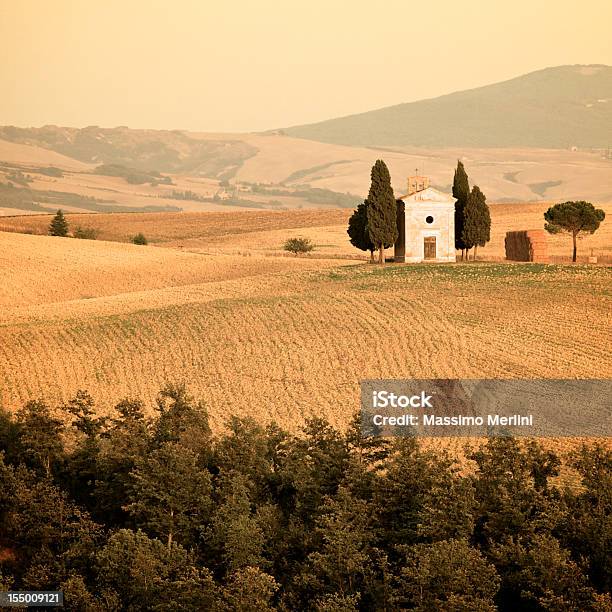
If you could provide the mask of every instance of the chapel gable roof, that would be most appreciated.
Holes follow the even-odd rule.
[[[401,196],[400,199],[407,205],[412,204],[416,204],[420,202],[426,202],[454,204],[455,200],[452,195],[441,192],[431,187],[427,187],[427,188],[408,195]]]

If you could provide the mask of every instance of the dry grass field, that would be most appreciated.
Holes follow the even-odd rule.
[[[290,236],[299,235],[310,238],[317,247],[313,257],[338,257],[367,258],[364,254],[351,246],[346,235],[347,221],[353,210],[341,209],[308,209],[285,211],[234,211],[194,213],[127,213],[105,214],[67,214],[71,227],[83,226],[96,229],[101,240],[128,242],[137,232],[143,232],[151,243],[162,246],[175,247],[197,252],[223,254],[281,255],[283,242]],[[490,204],[492,220],[491,242],[478,253],[483,259],[498,260],[504,258],[504,239],[506,231],[543,228],[543,215],[550,203]],[[584,260],[592,252],[607,262],[612,255],[612,204],[599,204],[605,211],[608,219],[595,234],[579,237],[578,256]],[[0,218],[0,231],[46,234],[52,215],[36,214]],[[570,261],[572,239],[567,235],[550,236],[548,237],[549,251],[556,261]]]
[[[272,230],[306,230],[312,227],[325,226],[344,227],[352,211],[343,209],[279,211],[238,211],[214,213],[126,213],[104,214],[67,214],[66,218],[72,227],[81,226],[94,228],[99,232],[99,239],[115,241],[128,241],[130,237],[139,232],[143,232],[151,243],[167,246],[179,246],[189,243],[202,248],[226,239],[234,240],[245,234],[253,235]],[[0,231],[13,231],[40,234],[46,234],[53,215],[30,215],[0,218]]]
[[[231,414],[250,415],[264,422],[274,420],[294,431],[311,414],[324,416],[344,427],[358,406],[359,382],[362,378],[445,377],[611,377],[612,369],[611,311],[612,268],[604,266],[571,266],[493,263],[373,266],[351,259],[275,257],[285,236],[301,234],[323,242],[319,254],[353,254],[343,235],[346,211],[186,215],[86,215],[115,241],[140,229],[169,248],[0,233],[0,402],[12,411],[28,399],[42,397],[58,403],[81,389],[89,389],[105,412],[122,396],[142,396],[151,406],[160,387],[167,381],[186,381],[193,393],[207,401],[214,427],[219,429]],[[527,223],[502,206],[493,215],[497,224]],[[4,222],[46,224],[48,219],[29,217]],[[195,252],[175,248],[186,241]],[[609,234],[604,233],[600,249],[609,244]]]
[[[294,270],[313,269],[334,265],[330,262],[304,258],[273,258],[257,256],[235,256],[223,255],[211,257],[175,250],[99,241],[64,239],[45,236],[34,236],[11,233],[0,233],[0,268],[2,279],[0,290],[0,320],[4,321],[18,311],[45,304],[64,304],[83,302],[96,302],[97,298],[119,295],[128,296],[143,292],[153,293],[157,290],[171,288],[178,290],[186,286],[194,286]]]

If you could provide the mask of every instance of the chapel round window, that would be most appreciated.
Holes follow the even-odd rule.
[[[426,217],[426,223],[431,224],[434,222],[434,217],[430,215]]]

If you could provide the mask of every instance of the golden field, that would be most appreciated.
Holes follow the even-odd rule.
[[[287,237],[298,235],[310,238],[317,247],[313,257],[330,257],[367,259],[366,255],[350,245],[346,233],[347,223],[352,211],[347,209],[305,209],[286,211],[245,210],[229,212],[66,214],[70,227],[90,227],[97,230],[99,239],[122,242],[128,242],[136,233],[143,232],[151,244],[211,254],[283,255],[282,246]],[[507,231],[527,229],[542,229],[544,225],[543,215],[551,203],[490,204],[492,221],[491,242],[484,248],[479,249],[479,258],[499,260],[504,258],[504,238]],[[579,259],[585,259],[592,252],[608,263],[612,258],[612,204],[600,204],[608,217],[596,233],[579,237],[578,244]],[[34,214],[0,218],[0,231],[46,234],[53,215]],[[549,253],[556,262],[570,261],[572,239],[567,235],[548,235]]]
[[[210,244],[217,244],[227,239],[235,241],[244,235],[258,236],[267,231],[286,230],[306,231],[313,227],[326,226],[345,227],[351,211],[344,209],[333,209],[316,210],[274,211],[240,211],[213,213],[127,213],[93,214],[67,214],[66,217],[71,227],[81,226],[95,228],[99,233],[99,239],[123,242],[139,232],[143,232],[151,243],[167,246],[184,246],[184,244],[193,244],[203,248]],[[46,234],[53,215],[39,215],[17,216],[0,218],[0,231],[13,231],[38,234]]]
[[[612,268],[604,266],[487,263],[372,266],[364,261],[334,258],[355,253],[343,235],[347,211],[316,211],[132,215],[87,215],[88,223],[115,240],[142,230],[167,248],[0,232],[0,387],[2,404],[13,411],[28,399],[41,397],[57,403],[87,388],[106,412],[119,397],[142,396],[151,406],[159,389],[166,381],[187,382],[191,391],[207,403],[215,429],[233,415],[250,415],[264,422],[274,420],[294,431],[307,416],[320,415],[343,427],[358,407],[359,381],[364,378],[444,377],[527,377],[594,378],[612,375],[611,307]],[[321,245],[311,257],[279,257],[282,240],[291,235],[306,235]],[[506,227],[524,227],[530,218],[502,207],[493,209],[494,241]],[[599,240],[597,249],[610,248],[606,222],[590,240]],[[37,216],[7,219],[4,223],[38,223],[41,228],[49,221]],[[569,251],[567,237],[559,247]]]
[[[0,306],[3,310],[0,319],[5,320],[8,312],[46,304],[72,304],[81,301],[94,302],[98,297],[125,296],[171,288],[178,290],[182,287],[213,283],[286,271],[316,268],[334,264],[305,258],[268,258],[253,256],[236,257],[223,255],[211,257],[175,250],[99,241],[63,239],[46,236],[33,236],[14,233],[0,233],[0,268],[3,282],[0,288]]]

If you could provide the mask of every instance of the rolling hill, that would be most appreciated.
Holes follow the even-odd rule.
[[[231,134],[89,126],[84,128],[54,126],[30,127],[0,126],[0,215],[47,212],[60,207],[70,212],[215,211],[234,209],[352,208],[368,192],[370,169],[377,158],[384,158],[391,172],[393,186],[398,195],[404,194],[406,177],[416,169],[428,175],[436,188],[448,192],[457,158],[465,162],[472,184],[479,184],[491,202],[524,202],[584,199],[600,203],[612,202],[612,66],[592,65],[548,68],[493,85],[327,121],[264,133]]]
[[[12,126],[0,126],[0,139],[13,143],[47,149],[86,164],[111,164],[122,165],[145,171],[156,170],[166,172],[177,172],[222,179],[232,176],[233,170],[258,151],[242,140],[225,135],[217,139],[199,139],[179,130],[151,130],[133,129],[123,126],[108,128],[93,126],[77,128],[47,125],[39,128],[23,128]]]
[[[431,99],[398,105],[312,124],[291,127],[283,131],[288,135],[328,143],[367,146],[470,147],[520,147],[565,148],[572,146],[602,148],[612,145],[612,67],[603,65],[577,65],[547,68],[506,81]]]
[[[390,168],[395,193],[404,194],[407,176],[417,167],[428,175],[436,188],[449,191],[457,159],[464,161],[472,182],[482,188],[490,202],[560,201],[570,199],[584,199],[599,203],[612,202],[612,161],[597,153],[584,150],[517,148],[389,148],[337,145],[273,134],[225,135],[232,141],[240,140],[255,150],[255,154],[230,170],[231,160],[217,160],[223,176],[226,170],[232,174],[231,185],[236,191],[234,199],[215,201],[213,196],[222,189],[220,175],[205,176],[199,171],[165,174],[171,177],[171,184],[151,182],[135,185],[122,176],[101,176],[93,163],[87,164],[35,144],[17,144],[0,139],[0,216],[57,210],[59,206],[69,212],[158,211],[219,211],[251,208],[277,210],[300,208],[354,207],[356,201],[368,193],[371,165],[381,156]],[[223,134],[189,134],[195,139],[221,141]],[[192,193],[195,199],[174,199],[175,191]],[[7,185],[21,176],[21,181],[11,190]],[[62,173],[47,174],[50,167],[62,169]],[[162,168],[142,165],[145,169],[158,171]]]

